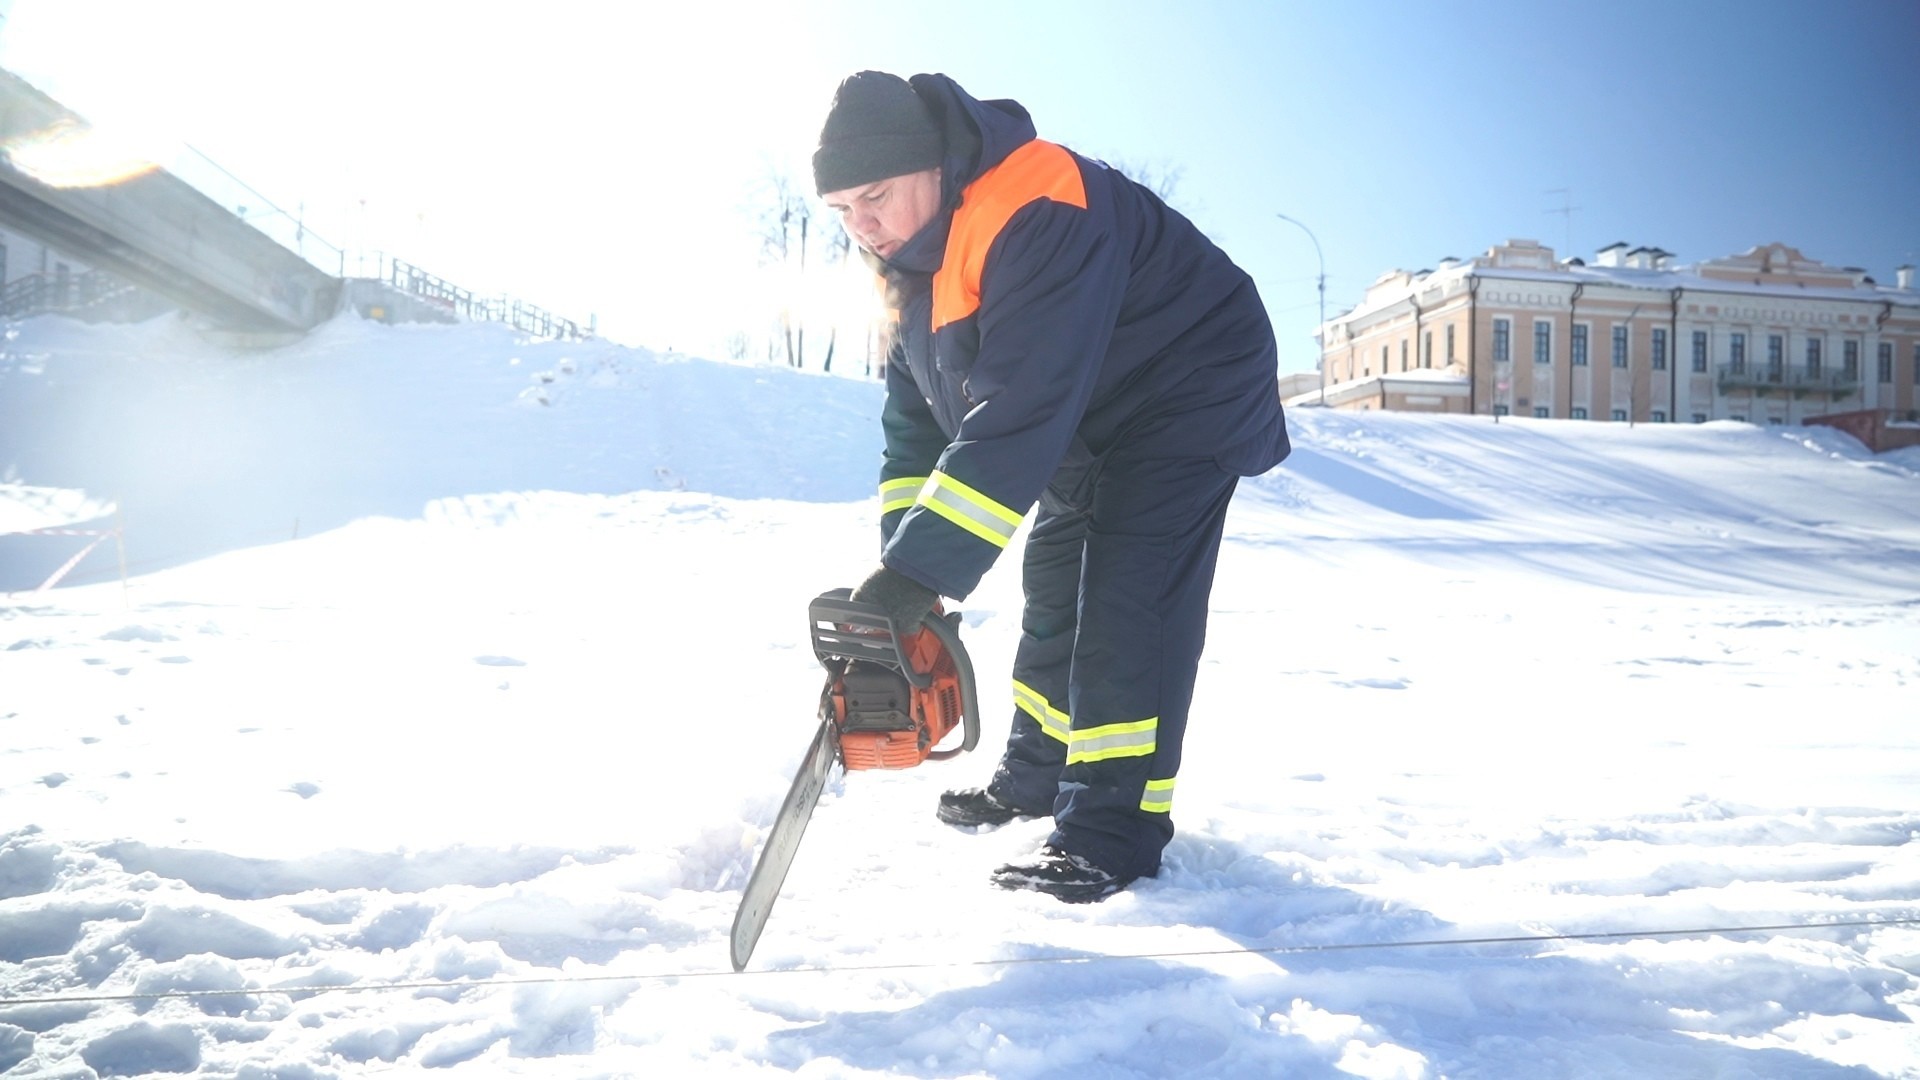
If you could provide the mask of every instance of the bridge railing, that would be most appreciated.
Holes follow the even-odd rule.
[[[203,153],[189,146],[171,172],[226,208],[243,221],[323,271],[340,278],[371,277],[442,308],[465,320],[501,322],[536,337],[579,339],[591,336],[579,323],[508,295],[484,297],[385,253],[351,252],[352,268],[349,272],[350,253],[307,228],[303,206],[290,212],[245,183]],[[377,271],[373,276],[365,273],[370,260]]]
[[[136,287],[102,271],[89,270],[71,274],[32,273],[6,283],[0,291],[0,319],[22,319],[49,312],[80,314],[99,309],[137,291]]]
[[[328,274],[338,277],[346,276],[347,252],[314,232],[305,223],[304,207],[291,213],[248,185],[198,149],[187,145],[184,154],[178,155],[169,168],[170,172],[225,208],[254,229]]]

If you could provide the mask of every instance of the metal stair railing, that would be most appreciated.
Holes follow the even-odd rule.
[[[483,297],[397,258],[382,256],[385,267],[383,281],[396,290],[445,308],[457,316],[470,321],[486,321],[503,323],[528,334],[553,339],[584,339],[588,336],[575,320],[560,317],[538,306],[507,296]]]
[[[79,314],[105,305],[137,291],[137,287],[101,271],[90,270],[68,275],[30,274],[8,283],[0,293],[0,318],[21,319],[47,313]]]

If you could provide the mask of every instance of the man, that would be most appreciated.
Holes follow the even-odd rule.
[[[1099,900],[1156,871],[1173,830],[1170,811],[1225,511],[1239,476],[1264,473],[1289,451],[1277,388],[1275,339],[1253,282],[1185,218],[1110,167],[1039,139],[1027,111],[1013,101],[978,101],[945,75],[898,76],[863,70],[839,85],[813,159],[817,189],[885,282],[897,317],[885,376],[882,564],[854,593],[915,626],[940,596],[965,598],[1038,502],[1024,554],[1025,609],[1014,669],[1015,714],[1007,748],[988,786],[944,793],[938,818],[966,828],[1052,814],[1056,828],[1037,854],[994,871],[994,883],[1074,901]]]

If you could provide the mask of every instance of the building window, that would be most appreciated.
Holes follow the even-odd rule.
[[[1893,380],[1893,347],[1891,342],[1880,342],[1877,349],[1877,381],[1882,384],[1891,384]]]
[[[1730,335],[1730,369],[1737,374],[1744,373],[1746,360],[1746,334],[1737,332]]]
[[[1730,420],[1743,423],[1747,421],[1747,416],[1744,414],[1735,413],[1728,416]]]
[[[1811,380],[1817,380],[1822,377],[1823,369],[1822,340],[1818,338],[1809,338],[1806,347],[1806,375]]]
[[[1691,422],[1698,424],[1707,422],[1708,418],[1707,413],[1695,412],[1691,414]]]
[[[1511,360],[1510,351],[1511,320],[1504,318],[1494,318],[1493,323],[1493,360],[1498,363],[1504,363]]]
[[[1406,339],[1400,340],[1400,369],[1403,373],[1409,370],[1409,345]]]
[[[1588,366],[1588,327],[1583,324],[1577,324],[1572,327],[1570,350],[1570,361],[1573,366]]]
[[[1536,363],[1550,364],[1552,359],[1551,350],[1551,336],[1552,325],[1550,321],[1544,320],[1536,320],[1534,324],[1533,345],[1534,359]]]
[[[1612,329],[1612,367],[1624,369],[1628,367],[1628,327],[1624,325],[1615,325]]]
[[[1652,333],[1652,369],[1658,371],[1664,371],[1667,367],[1667,331],[1663,328],[1653,328]]]
[[[1668,418],[1665,410],[1651,410],[1650,416],[1653,423],[1666,423]]]
[[[1380,348],[1380,354],[1382,373],[1383,377],[1390,372],[1389,361],[1389,345],[1383,344]]]
[[[1534,417],[1544,419],[1551,418],[1551,411],[1550,407],[1544,406],[1536,406],[1533,411]]]
[[[1623,409],[1613,409],[1611,412],[1611,420],[1615,422],[1625,422],[1627,419],[1627,412]]]
[[[1694,331],[1692,335],[1692,371],[1696,373],[1705,373],[1708,369],[1708,334],[1704,331]]]
[[[1445,327],[1445,362],[1450,366],[1455,360],[1455,327],[1450,324]]]
[[[1424,332],[1422,344],[1422,367],[1431,369],[1432,365],[1433,349],[1433,338],[1431,330]]]
[[[1494,415],[1497,417],[1503,417],[1509,415],[1509,410],[1507,406],[1503,404],[1494,404]]]
[[[1920,386],[1920,343],[1916,343],[1913,347],[1912,358],[1913,376],[1915,384]]]
[[[1844,380],[1850,382],[1857,382],[1860,374],[1860,342],[1850,339],[1843,342],[1843,355],[1841,375]]]
[[[1784,336],[1775,334],[1768,337],[1768,360],[1767,373],[1769,380],[1777,382],[1784,378]]]
[[[1583,407],[1573,407],[1571,410],[1571,418],[1577,420],[1584,420],[1588,419],[1588,410]]]

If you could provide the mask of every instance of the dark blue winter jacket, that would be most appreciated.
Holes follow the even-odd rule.
[[[1283,460],[1289,448],[1277,385],[1277,354],[1268,317],[1250,278],[1187,220],[1146,189],[1106,165],[1039,139],[1027,111],[1014,101],[978,101],[945,75],[915,75],[909,82],[941,122],[946,139],[942,211],[887,260],[868,256],[886,280],[898,320],[886,370],[885,455],[881,476],[885,564],[953,598],[967,597],[1056,473],[1081,475],[1124,442],[1155,457],[1210,456],[1226,471],[1255,476]]]

